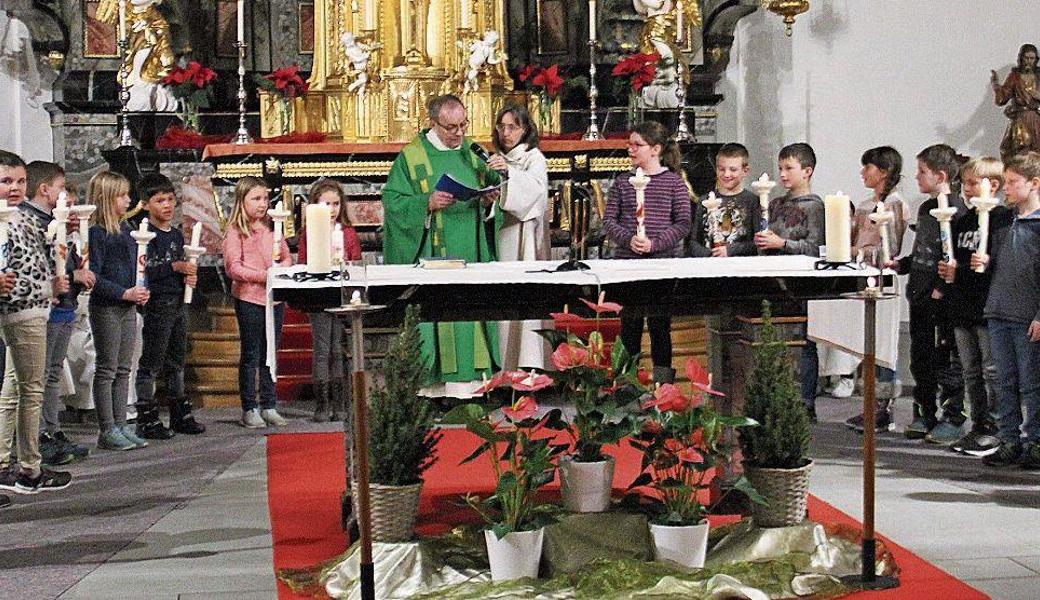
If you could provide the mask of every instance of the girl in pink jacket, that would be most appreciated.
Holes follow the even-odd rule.
[[[239,387],[243,413],[241,424],[248,428],[262,428],[268,425],[277,426],[285,425],[286,421],[276,410],[276,389],[267,361],[265,317],[267,272],[273,266],[291,266],[292,260],[288,246],[284,239],[280,243],[278,261],[274,260],[273,233],[267,213],[269,206],[269,190],[264,180],[254,177],[244,177],[238,181],[235,190],[235,203],[226,231],[223,246],[225,270],[232,283],[232,292],[240,336],[241,352],[239,371]],[[277,303],[274,308],[275,330],[275,346],[279,345],[285,310],[283,303]],[[259,402],[257,398],[257,378],[259,374]]]

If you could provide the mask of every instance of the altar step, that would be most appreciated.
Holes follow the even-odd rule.
[[[233,307],[228,304],[230,299],[218,297],[211,299],[200,329],[189,334],[189,351],[187,359],[187,391],[195,404],[208,407],[221,406],[239,406],[238,366],[240,361],[240,350],[238,328]]]

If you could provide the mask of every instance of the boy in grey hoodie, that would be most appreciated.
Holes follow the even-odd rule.
[[[1040,469],[1040,153],[1031,152],[1013,157],[1006,162],[1004,174],[1007,202],[1017,213],[1013,225],[996,236],[988,255],[972,254],[972,267],[983,266],[992,272],[992,280],[984,311],[989,331],[993,357],[997,372],[997,414],[999,450],[983,459],[988,466],[1001,467],[1016,464],[1025,469]]]

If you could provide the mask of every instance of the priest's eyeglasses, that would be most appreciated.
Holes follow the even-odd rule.
[[[459,124],[446,125],[439,122],[435,120],[434,122],[448,133],[453,135],[458,133],[465,132],[468,128],[470,124],[469,120],[464,121]]]

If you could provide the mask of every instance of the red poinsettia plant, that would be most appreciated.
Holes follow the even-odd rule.
[[[182,110],[182,119],[186,128],[193,131],[199,131],[199,110],[210,107],[212,99],[212,84],[217,78],[216,72],[204,66],[197,61],[192,61],[185,67],[178,66],[173,68],[170,73],[159,83],[168,87],[175,98],[180,99]]]
[[[529,64],[519,71],[518,76],[519,81],[526,84],[529,89],[540,95],[544,95],[552,99],[556,98],[566,83],[560,72],[559,64],[554,64],[547,67],[543,67],[533,64]]]
[[[548,373],[557,383],[563,400],[575,407],[576,411],[570,430],[575,443],[574,460],[581,462],[597,462],[605,459],[602,450],[604,446],[617,444],[625,437],[636,431],[639,401],[649,394],[650,375],[638,367],[638,353],[630,354],[619,341],[608,352],[600,327],[601,315],[617,314],[623,309],[620,304],[606,301],[602,294],[596,303],[581,299],[595,314],[596,327],[585,340],[571,333],[555,330],[538,331],[554,348],[551,360],[554,370]],[[553,313],[555,320],[572,313]]]
[[[632,92],[637,93],[641,91],[643,87],[653,82],[657,74],[658,65],[661,59],[660,55],[656,53],[641,53],[630,55],[621,60],[612,70],[612,75],[620,80],[628,80]]]
[[[255,81],[260,88],[279,97],[284,101],[289,101],[308,92],[309,84],[301,77],[299,65],[294,64],[289,66],[278,69],[267,75],[255,77]]]
[[[642,453],[641,472],[629,487],[630,494],[626,501],[638,505],[649,513],[653,522],[662,525],[696,525],[705,519],[708,509],[699,496],[710,484],[716,468],[729,457],[722,441],[722,433],[729,427],[748,427],[758,425],[755,421],[746,417],[720,415],[706,400],[713,396],[720,397],[724,395],[711,387],[711,377],[700,363],[691,358],[686,365],[686,372],[691,384],[691,393],[687,394],[674,384],[664,384],[655,389],[651,398],[644,402],[641,430],[629,443]],[[747,481],[742,477],[734,486],[754,499],[760,498]]]
[[[455,407],[442,418],[441,423],[462,425],[483,440],[477,449],[461,462],[465,464],[486,455],[492,464],[497,481],[495,493],[485,498],[469,494],[465,501],[478,512],[499,539],[511,532],[535,530],[551,522],[554,508],[538,502],[537,491],[554,479],[557,459],[570,445],[556,442],[554,433],[567,429],[560,409],[552,409],[539,417],[540,409],[534,394],[553,385],[552,377],[534,372],[502,371],[475,391],[484,395],[485,404],[470,403]],[[508,391],[506,404],[493,399],[503,397],[502,391]]]

